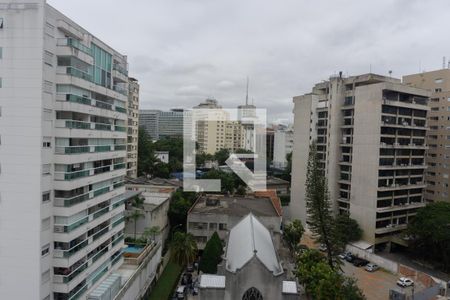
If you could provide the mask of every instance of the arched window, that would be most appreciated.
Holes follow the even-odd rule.
[[[243,294],[242,300],[263,300],[263,298],[259,290],[253,287],[249,289]]]

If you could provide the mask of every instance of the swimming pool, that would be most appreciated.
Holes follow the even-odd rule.
[[[143,248],[142,247],[132,246],[127,246],[123,251],[123,252],[128,253],[138,254],[142,252],[143,250]]]

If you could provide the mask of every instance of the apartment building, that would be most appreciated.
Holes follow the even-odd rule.
[[[408,245],[402,233],[417,210],[425,205],[423,194],[425,189],[424,175],[426,168],[425,160],[428,102],[429,92],[402,84],[399,79],[372,74],[348,77],[334,76],[327,81],[316,84],[311,93],[294,97],[294,143],[290,211],[293,218],[298,218],[304,222],[307,218],[305,203],[305,184],[309,146],[314,139],[317,144],[317,151],[328,182],[331,203],[336,214],[349,213],[360,225],[364,232],[363,239],[371,246],[377,246],[376,250],[389,249],[392,242],[402,245]]]
[[[127,113],[128,117],[127,124],[127,177],[137,178],[138,149],[138,141],[139,119],[139,84],[137,79],[133,78],[129,78],[128,102],[127,107]]]
[[[171,109],[170,111],[150,110],[139,110],[139,123],[145,130],[150,137],[155,140],[166,137],[183,137],[183,127],[184,109]]]
[[[245,128],[241,121],[231,120],[230,112],[222,108],[215,99],[206,99],[205,101],[194,107],[194,111],[197,120],[196,123],[196,134],[199,151],[204,153],[213,154],[218,150],[225,149],[232,151],[243,148],[245,141]],[[199,109],[213,109],[213,113],[206,114],[205,111],[195,111]]]
[[[450,191],[449,187],[450,161],[450,69],[435,70],[437,71],[426,72],[405,76],[403,78],[404,83],[420,88],[427,89],[432,93],[429,104],[430,109],[428,117],[429,130],[427,134],[427,143],[429,148],[427,152],[427,162],[428,168],[425,176],[427,187],[425,194],[425,199],[427,202],[446,201],[450,201],[449,195]]]
[[[62,300],[86,298],[89,292],[122,263],[124,216],[123,200],[127,153],[127,61],[126,57],[109,46],[42,0],[0,2],[0,81],[0,138],[0,163],[1,167],[0,182],[0,299],[49,299]]]
[[[287,166],[287,155],[292,153],[294,141],[293,142],[294,137],[294,133],[292,128],[285,127],[278,129],[274,132],[274,142],[273,159],[272,163],[274,168],[281,169],[285,169]]]

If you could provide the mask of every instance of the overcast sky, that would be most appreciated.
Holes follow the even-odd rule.
[[[177,107],[190,108],[208,97],[215,97],[225,108],[232,108],[245,102],[246,76],[250,78],[250,97],[258,108],[268,108],[270,120],[292,119],[292,97],[310,91],[313,84],[341,71],[346,75],[371,72],[387,75],[389,70],[396,76],[441,68],[443,56],[450,57],[450,0],[416,1],[412,0],[344,1],[316,1],[285,0],[281,1],[243,0],[165,0],[161,1],[135,0],[122,1],[114,0],[48,0],[49,3],[121,53],[128,55],[130,75],[137,78],[141,85],[140,108],[164,110]]]

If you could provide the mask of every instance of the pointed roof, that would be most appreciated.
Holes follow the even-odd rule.
[[[226,268],[228,271],[235,272],[240,269],[249,261],[254,257],[258,258],[265,267],[275,275],[282,274],[283,270],[277,256],[270,232],[251,212],[230,230],[226,254]]]

